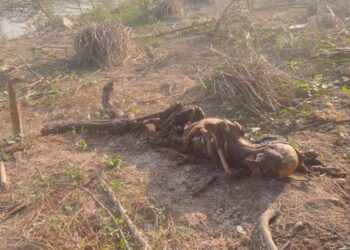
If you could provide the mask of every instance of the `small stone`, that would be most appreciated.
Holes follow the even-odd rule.
[[[293,235],[294,235],[300,231],[304,229],[305,226],[302,221],[299,221],[295,223],[293,230]]]

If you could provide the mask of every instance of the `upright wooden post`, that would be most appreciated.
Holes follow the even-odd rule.
[[[23,130],[21,112],[19,103],[17,99],[16,92],[13,85],[9,79],[8,75],[6,75],[8,89],[9,101],[9,106],[11,118],[13,134],[16,136],[21,135],[23,135]]]
[[[8,182],[8,178],[6,172],[5,165],[3,161],[0,161],[0,188],[7,190],[5,189],[7,189],[9,184]]]

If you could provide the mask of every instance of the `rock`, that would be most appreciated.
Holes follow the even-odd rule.
[[[305,228],[305,226],[303,222],[301,221],[297,221],[299,222],[296,222],[294,226],[292,235],[294,235]]]
[[[341,187],[344,188],[346,185],[346,179],[344,178],[338,178],[335,180],[336,184],[337,184]]]

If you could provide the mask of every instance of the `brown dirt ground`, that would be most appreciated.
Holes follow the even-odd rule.
[[[14,150],[6,164],[10,185],[9,190],[0,192],[0,249],[103,249],[120,248],[120,244],[106,214],[83,192],[68,186],[55,186],[55,183],[76,183],[90,189],[96,196],[111,207],[96,180],[96,175],[103,173],[135,223],[145,235],[153,249],[266,249],[261,240],[258,224],[259,217],[270,206],[278,207],[280,213],[270,225],[277,246],[287,249],[339,249],[350,245],[350,180],[341,188],[335,179],[327,176],[312,177],[296,174],[287,179],[274,179],[248,178],[234,183],[225,179],[222,169],[210,164],[178,166],[178,153],[170,149],[152,147],[142,134],[129,134],[120,136],[100,134],[68,133],[61,135],[40,136],[40,128],[47,122],[59,119],[97,117],[100,110],[100,94],[103,86],[110,78],[116,82],[114,98],[123,103],[126,108],[138,115],[150,113],[163,109],[176,100],[195,101],[210,116],[222,116],[222,108],[216,100],[206,99],[205,91],[198,85],[198,67],[208,71],[222,58],[210,49],[211,45],[223,51],[229,51],[229,46],[217,38],[212,38],[200,32],[190,32],[169,38],[162,38],[158,47],[152,49],[153,60],[143,54],[140,58],[134,57],[125,64],[109,70],[87,71],[78,70],[71,66],[69,61],[70,51],[60,48],[47,48],[53,44],[70,44],[71,32],[61,30],[38,36],[27,37],[1,43],[1,54],[8,64],[23,65],[23,61],[15,56],[8,58],[11,53],[26,59],[33,69],[50,80],[20,91],[23,114],[25,137],[21,150]],[[350,124],[342,124],[326,131],[312,130],[297,131],[288,135],[291,141],[303,149],[312,149],[320,153],[327,165],[337,167],[349,172],[350,160],[345,154],[346,142],[339,139],[339,132],[350,133]],[[11,134],[11,126],[6,102],[0,102],[0,139],[7,139]],[[349,117],[349,95],[336,93],[329,99],[344,117]],[[113,169],[106,168],[102,156],[116,154],[124,157],[121,166]],[[198,189],[214,175],[218,176],[217,181],[201,196],[193,198],[191,192]],[[27,72],[14,80],[18,89],[32,83],[37,79]],[[22,203],[27,205],[12,216],[5,218],[17,205]],[[215,13],[215,7],[198,10],[197,15],[207,10]],[[79,146],[79,139],[84,139],[87,145],[85,149]],[[48,94],[50,90],[59,90],[59,94]],[[245,233],[239,233],[236,226],[241,226]],[[0,84],[0,91],[6,87]],[[134,242],[128,233],[128,240]]]

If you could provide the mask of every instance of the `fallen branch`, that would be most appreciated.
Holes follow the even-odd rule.
[[[70,131],[74,129],[79,130],[83,129],[99,131],[105,131],[114,134],[118,134],[127,133],[136,129],[137,128],[142,128],[142,125],[147,123],[153,120],[159,120],[163,121],[168,118],[172,114],[184,110],[185,106],[181,103],[176,103],[164,111],[159,112],[155,113],[145,116],[133,119],[128,119],[102,120],[87,121],[67,120],[53,122],[44,126],[41,131],[42,135],[56,134]]]
[[[6,172],[5,165],[3,161],[0,161],[0,187],[6,190],[6,188],[7,190],[9,185],[8,181],[8,178]]]
[[[17,204],[0,220],[1,223],[2,221],[2,223],[9,219],[13,216],[25,209],[29,204],[28,202],[24,202],[26,203],[21,203]]]
[[[278,249],[274,242],[272,238],[272,235],[269,226],[269,221],[274,218],[277,214],[277,212],[275,209],[269,208],[261,215],[259,222],[260,224],[260,229],[264,240],[269,250],[278,250]]]
[[[187,30],[189,30],[202,26],[210,24],[215,22],[215,20],[211,20],[203,22],[194,24],[187,26],[172,30],[168,31],[165,31],[155,35],[146,36],[141,38],[155,37],[159,37],[175,33]]]
[[[84,121],[77,121],[73,120],[61,121],[54,122],[46,125],[42,128],[41,133],[42,135],[57,134],[66,132],[74,130],[80,130],[84,129],[98,131],[105,131],[114,134],[122,133],[126,133],[132,130],[138,124],[134,120],[130,120],[126,119],[124,120],[106,120]]]
[[[144,238],[141,233],[137,228],[135,224],[131,221],[130,217],[127,214],[121,203],[113,194],[113,192],[103,178],[100,178],[100,183],[102,187],[107,194],[109,198],[112,202],[114,206],[118,211],[121,215],[121,216],[125,221],[134,237],[142,246],[142,249],[151,249],[148,243]]]
[[[96,203],[103,209],[105,210],[111,219],[112,222],[115,226],[120,236],[124,242],[125,246],[125,248],[129,250],[131,249],[121,228],[117,221],[113,218],[115,218],[115,216],[102,202],[98,200],[94,194],[90,192],[87,188],[77,185],[65,183],[61,183],[63,184],[54,184],[50,186],[69,187],[77,188],[83,191],[93,198]]]

